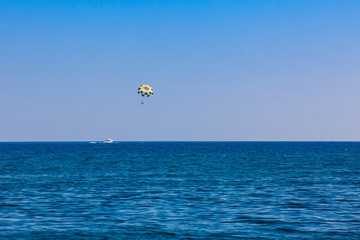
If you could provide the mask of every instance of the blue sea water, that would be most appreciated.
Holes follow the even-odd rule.
[[[360,239],[360,142],[121,142],[112,144],[84,143],[0,143],[0,239]]]

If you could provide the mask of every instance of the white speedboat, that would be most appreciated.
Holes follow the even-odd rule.
[[[112,143],[115,142],[111,139],[107,139],[103,142],[106,143]]]

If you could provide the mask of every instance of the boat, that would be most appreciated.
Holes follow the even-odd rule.
[[[103,142],[106,143],[112,143],[115,142],[111,139],[107,139]]]

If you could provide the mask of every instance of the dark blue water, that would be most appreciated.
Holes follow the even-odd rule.
[[[112,144],[66,143],[0,143],[0,239],[360,239],[360,143],[353,142],[196,142],[127,142]]]

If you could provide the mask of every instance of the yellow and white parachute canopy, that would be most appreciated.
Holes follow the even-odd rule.
[[[138,89],[138,95],[142,96],[143,97],[148,97],[153,96],[153,89],[148,85],[141,85]]]

